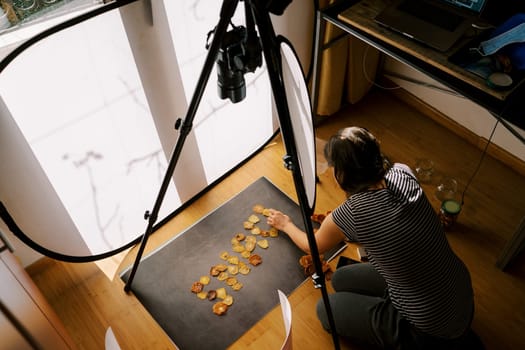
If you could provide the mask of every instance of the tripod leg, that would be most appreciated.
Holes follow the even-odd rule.
[[[281,130],[287,153],[287,157],[290,162],[294,183],[298,197],[306,232],[313,261],[316,272],[315,282],[317,287],[321,289],[322,295],[328,318],[335,349],[340,349],[339,341],[325,283],[325,278],[314,234],[311,220],[311,216],[313,208],[309,207],[298,158],[295,139],[283,79],[279,43],[274,32],[268,12],[261,7],[260,1],[252,0],[251,6],[259,32],[265,59],[272,88],[275,103],[278,112]],[[249,1],[245,0],[247,7]]]
[[[147,228],[143,236],[130,274],[124,288],[125,292],[131,291],[131,285],[143,254],[149,237],[157,220],[161,205],[172,178],[177,163],[181,153],[187,136],[192,128],[194,118],[207,84],[224,37],[239,0],[224,0],[220,14],[220,19],[215,29],[215,32],[209,48],[207,56],[193,95],[189,105],[187,113],[182,125],[179,137],[172,155],[160,189],[151,213],[147,213],[145,217],[148,221]]]

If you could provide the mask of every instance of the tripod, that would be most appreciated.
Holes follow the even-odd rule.
[[[315,270],[314,279],[315,287],[321,290],[328,318],[335,349],[339,349],[339,342],[326,288],[325,278],[313,230],[311,218],[313,211],[313,204],[309,205],[308,199],[303,180],[289,108],[287,100],[282,71],[282,60],[279,49],[279,41],[274,31],[267,6],[263,4],[264,0],[244,0],[245,5],[246,21],[247,25],[256,25],[258,29],[262,51],[266,62],[275,104],[277,109],[282,136],[287,154],[284,158],[284,166],[291,171],[301,211]],[[211,73],[227,34],[227,30],[240,0],[224,0],[221,8],[219,21],[214,30],[213,38],[208,48],[208,52],[185,118],[180,125],[180,134],[166,171],[164,178],[152,211],[145,214],[148,224],[140,245],[132,268],[124,290],[129,292],[147,242],[157,218],[161,205],[170,182],[186,138],[191,130],[195,115]],[[234,94],[230,99],[234,102],[240,98]]]

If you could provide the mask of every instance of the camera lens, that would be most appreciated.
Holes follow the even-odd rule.
[[[217,83],[218,89],[218,94],[221,99],[229,98],[233,103],[241,102],[246,96],[246,91],[245,82],[244,78],[243,71],[235,69],[230,69],[226,62],[219,59],[217,62],[217,73],[218,79]]]
[[[218,89],[218,94],[221,99],[229,98],[234,103],[242,101],[246,95],[246,89],[244,77],[245,69],[244,57],[245,53],[246,36],[246,29],[243,27],[237,27],[226,33],[223,43],[219,51],[217,61]]]

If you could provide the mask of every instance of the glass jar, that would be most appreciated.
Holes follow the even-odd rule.
[[[41,1],[43,5],[47,6],[55,4],[63,0],[39,0]]]
[[[15,11],[20,21],[22,21],[35,13],[39,10],[39,0],[12,0],[12,4]]]
[[[422,159],[424,158],[420,159],[417,159],[416,162],[416,168],[415,166],[416,175],[418,179],[421,183],[429,183],[431,182],[434,171],[434,164],[432,160],[428,159]]]
[[[440,181],[436,188],[435,196],[442,202],[449,200],[453,200],[457,199],[457,194],[458,184],[455,178],[448,176],[443,176]]]
[[[454,225],[461,210],[461,205],[458,201],[454,200],[446,200],[442,202],[441,207],[439,213],[439,218],[442,224],[445,229],[450,229]]]

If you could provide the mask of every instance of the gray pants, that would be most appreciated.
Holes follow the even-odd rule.
[[[357,343],[386,349],[398,347],[401,332],[407,327],[406,322],[392,305],[388,296],[386,283],[381,275],[368,263],[359,263],[338,268],[333,275],[331,282],[335,292],[329,296],[330,303],[338,335],[346,337]],[[329,331],[329,324],[324,303],[320,300],[317,306],[317,314],[324,328]]]
[[[369,263],[359,263],[338,268],[333,275],[331,282],[336,293],[330,294],[329,299],[338,335],[349,339],[358,344],[365,345],[369,348],[386,349],[423,349],[427,350],[442,349],[452,350],[483,349],[484,347],[481,341],[473,331],[468,328],[464,335],[455,339],[444,339],[423,334],[404,319],[392,304],[388,295],[386,282],[378,272]],[[326,330],[330,330],[324,302],[320,300],[317,305],[317,316]]]

